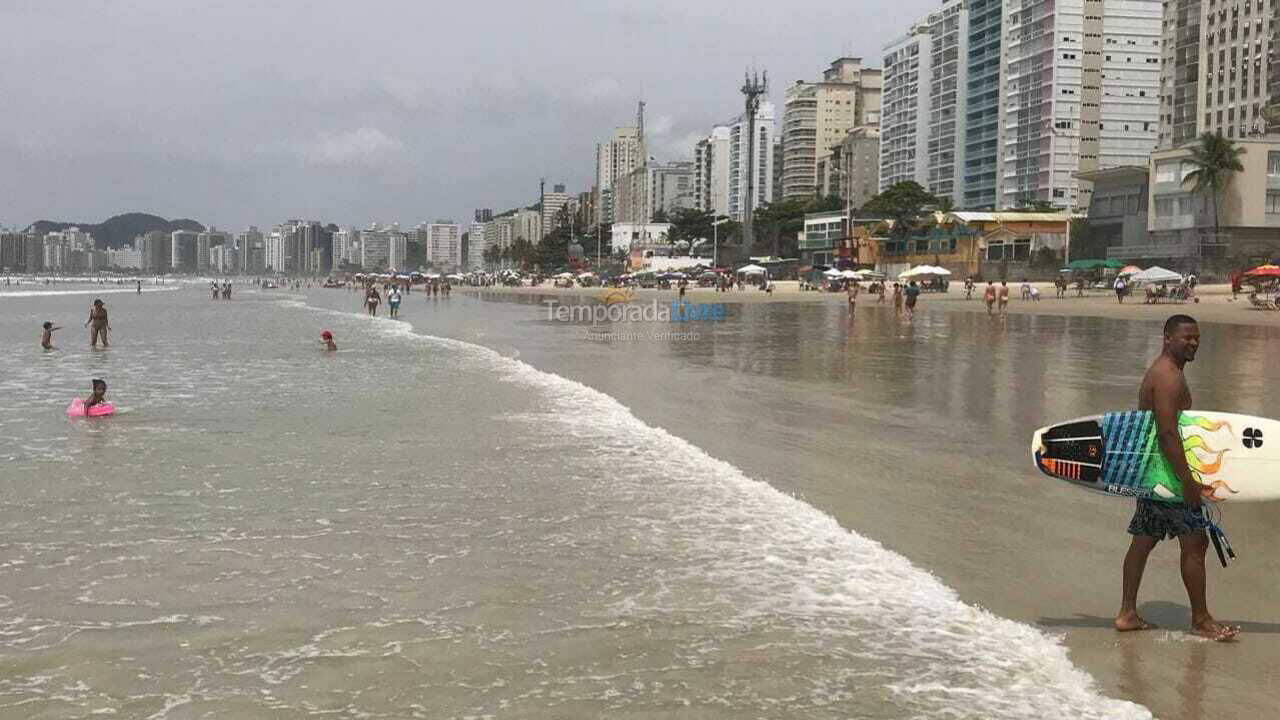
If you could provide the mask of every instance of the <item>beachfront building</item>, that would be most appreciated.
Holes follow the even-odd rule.
[[[1245,151],[1239,158],[1244,171],[1233,174],[1230,182],[1217,199],[1217,217],[1215,223],[1214,204],[1208,195],[1194,193],[1190,185],[1182,182],[1194,167],[1188,162],[1192,146],[1159,150],[1151,154],[1149,165],[1149,201],[1148,227],[1150,238],[1145,257],[1167,259],[1172,267],[1194,269],[1237,266],[1280,258],[1280,137],[1238,139],[1233,142]]]
[[[358,265],[360,260],[359,249],[359,233],[354,227],[340,228],[332,234],[332,247],[333,267],[337,269],[347,265]]]
[[[636,245],[671,245],[668,239],[671,223],[614,223],[611,227],[611,247],[614,252],[629,251]]]
[[[197,251],[197,271],[213,270],[215,272],[227,272],[214,268],[211,264],[211,249],[224,244],[230,248],[232,240],[229,233],[211,227],[205,231],[198,234],[196,239]]]
[[[0,235],[0,271],[9,272],[22,272],[27,270],[27,238],[25,233],[10,231],[2,231]]]
[[[617,180],[645,164],[646,157],[642,134],[639,127],[621,127],[615,129],[610,137],[596,146],[596,185],[601,199],[598,205],[598,217],[594,220],[598,224],[614,221],[614,204],[613,197]]]
[[[648,223],[661,214],[669,216],[680,209],[693,207],[694,163],[689,161],[674,161],[667,163],[649,163],[618,179],[615,185],[615,221],[625,223]]]
[[[852,261],[851,244],[846,227],[849,219],[843,211],[826,212],[805,214],[804,227],[798,242],[799,266],[805,267],[818,265],[848,267]]]
[[[448,221],[437,221],[426,226],[425,251],[425,260],[437,267],[452,270],[456,269],[463,265],[463,261],[461,253],[461,229],[458,224]]]
[[[1148,170],[1146,166],[1122,166],[1079,174],[1081,179],[1090,183],[1093,190],[1087,216],[1091,244],[1098,243],[1107,246],[1107,258],[1148,265],[1161,264],[1148,257],[1150,242],[1148,230]]]
[[[1064,5],[1053,0],[1035,0],[1006,8],[1003,32],[1004,103],[999,207],[1014,208],[1041,202],[1064,208],[1088,207],[1091,188],[1076,173],[1142,163],[1155,145],[1159,118],[1160,46],[1162,9],[1160,0],[1089,0]]]
[[[782,131],[780,193],[780,199],[801,199],[813,197],[819,189],[817,170],[818,162],[829,156],[832,147],[842,141],[849,130],[861,126],[879,127],[880,118],[882,70],[863,67],[861,58],[843,57],[833,62],[820,81],[811,83],[799,81],[786,89]]]
[[[485,223],[479,223],[470,225],[467,234],[467,249],[462,264],[465,270],[479,270],[484,268],[484,255],[489,247],[487,240]]]
[[[1068,243],[1069,221],[1067,213],[1039,213],[961,211],[950,213],[935,213],[920,219],[906,237],[893,232],[893,223],[887,220],[873,230],[871,237],[858,243],[857,262],[861,265],[871,264],[893,278],[905,270],[921,264],[940,266],[951,271],[953,282],[973,275],[996,280],[1052,276],[1060,267]]]
[[[106,267],[122,270],[142,270],[142,257],[140,251],[131,246],[126,246],[118,249],[107,249]]]
[[[975,210],[993,210],[997,208],[998,196],[997,190],[1000,161],[1002,156],[1000,138],[1002,97],[1001,76],[1003,1],[999,0],[966,0],[968,15],[968,43],[966,78],[963,92],[965,105],[963,140],[963,187],[957,207]]]
[[[157,229],[135,237],[134,246],[139,250],[143,271],[159,274],[171,272],[171,253],[172,245],[170,236]]]
[[[696,143],[694,153],[693,190],[693,207],[716,217],[727,216],[729,211],[729,146],[730,128],[724,124],[713,127],[710,134]]]
[[[360,232],[360,265],[364,271],[384,271],[390,269],[401,269],[407,256],[407,238],[395,223],[390,227],[385,227],[373,222],[369,229]]]
[[[208,268],[210,272],[224,275],[236,272],[238,265],[236,258],[236,251],[228,242],[209,248]]]
[[[265,270],[265,256],[264,237],[261,231],[255,226],[251,226],[237,234],[235,242],[236,256],[238,263],[237,270],[246,273],[259,273]]]
[[[44,270],[72,271],[85,271],[97,269],[94,254],[94,240],[90,234],[82,231],[77,227],[71,227],[64,230],[46,233],[43,237],[41,249],[41,265]]]
[[[197,270],[197,243],[198,233],[186,230],[178,230],[170,233],[170,269],[175,272],[192,273]]]
[[[950,199],[953,205],[960,207],[964,200],[964,183],[969,30],[966,0],[948,0],[941,8],[911,26],[906,35],[886,45],[884,59],[879,182],[881,191],[903,181],[915,181],[935,195]]]

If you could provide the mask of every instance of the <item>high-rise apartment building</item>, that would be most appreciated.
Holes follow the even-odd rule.
[[[438,222],[427,225],[425,254],[426,260],[442,268],[455,269],[463,266],[463,259],[461,253],[461,229],[459,225],[451,222]]]
[[[369,229],[360,232],[360,264],[365,271],[376,270],[401,269],[406,259],[407,251],[407,238],[400,230],[398,225],[393,225],[389,228],[385,228],[374,222]]]
[[[632,223],[649,223],[660,212],[669,216],[680,209],[693,207],[694,197],[694,163],[690,161],[675,161],[667,163],[650,163],[617,180],[615,184],[615,222]]]
[[[729,215],[729,163],[730,127],[723,125],[716,125],[707,137],[697,141],[694,151],[693,192],[693,207],[717,217]]]
[[[752,184],[755,197],[751,207],[759,207],[773,201],[773,156],[772,149],[775,132],[775,105],[771,102],[762,100],[756,114],[754,131],[755,137],[754,149],[756,156],[753,165],[754,180]],[[747,194],[747,188],[748,118],[745,111],[729,124],[728,202],[727,215],[735,221],[742,221]]]
[[[568,208],[570,213],[575,202],[574,196],[566,192],[564,184],[553,185],[552,191],[542,193],[542,227],[544,233],[548,233],[556,227],[561,211]],[[565,222],[572,222],[571,214]]]
[[[479,208],[474,211],[474,219],[477,224],[488,222],[493,219],[493,210],[489,208]]]
[[[880,186],[882,190],[902,181],[915,181],[935,195],[950,198],[954,206],[961,207],[964,183],[969,30],[969,15],[965,0],[947,0],[940,9],[913,25],[905,36],[887,45],[885,49],[881,126],[881,149]]]
[[[0,270],[7,272],[21,272],[27,269],[27,249],[26,234],[18,232],[5,231],[0,233]]]
[[[646,160],[644,144],[639,127],[622,127],[615,129],[612,135],[596,147],[596,183],[602,199],[600,203],[600,217],[596,222],[611,222],[613,218],[612,212],[613,204],[610,197],[613,193],[614,184],[618,179],[643,166]]]
[[[800,81],[786,89],[782,136],[781,199],[812,197],[818,191],[817,162],[830,154],[832,147],[842,141],[850,129],[861,126],[878,127],[880,119],[882,75],[880,68],[863,68],[861,58],[846,57],[835,60],[825,72],[821,81],[811,83]]]
[[[1075,179],[1075,173],[1145,163],[1156,142],[1159,111],[1160,46],[1162,9],[1160,0],[1084,0],[1065,4],[1054,0],[1035,0],[1006,6],[1004,18],[1002,154],[998,204],[1002,207],[1017,207],[1040,201],[1067,208],[1089,206],[1090,184]]]
[[[191,273],[197,271],[197,243],[198,233],[186,230],[178,230],[170,233],[170,270],[177,272]]]
[[[1230,138],[1258,137],[1266,134],[1268,127],[1263,110],[1280,99],[1280,51],[1275,34],[1280,24],[1280,2],[1273,0],[1170,0],[1164,3],[1164,27],[1161,68],[1159,145],[1163,148],[1180,146],[1205,132],[1218,133]]]
[[[484,268],[484,256],[489,247],[486,238],[486,223],[480,224],[472,224],[469,228],[467,234],[466,252],[463,258],[463,267],[468,270]]]
[[[1002,54],[1003,0],[966,0],[968,15],[968,42],[967,67],[964,90],[963,169],[963,188],[956,203],[957,207],[969,209],[996,209],[998,205],[997,187],[1001,160]]]
[[[265,269],[265,252],[263,235],[256,226],[251,226],[238,234],[236,240],[236,258],[239,270],[246,273],[260,273]]]

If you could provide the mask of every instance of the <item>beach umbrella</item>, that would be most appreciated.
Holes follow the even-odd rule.
[[[825,277],[832,277],[834,278],[843,277],[843,271],[833,268],[831,268],[822,273]]]
[[[851,270],[845,270],[840,272],[840,276],[847,279],[861,279],[861,278],[858,272]]]
[[[948,270],[939,266],[931,266],[932,274],[942,276],[948,276],[952,274],[951,271]]]
[[[1123,275],[1130,275],[1142,272],[1142,268],[1138,266],[1134,265],[1129,265],[1121,268],[1118,274]]]
[[[754,264],[748,264],[748,265],[738,268],[737,272],[748,275],[758,275],[767,272],[765,268]]]
[[[1280,265],[1274,264],[1265,264],[1253,268],[1244,272],[1242,276],[1258,278],[1269,277],[1273,278],[1280,277]]]

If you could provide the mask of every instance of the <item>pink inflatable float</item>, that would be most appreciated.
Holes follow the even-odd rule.
[[[76,397],[66,409],[66,413],[68,417],[95,417],[108,416],[114,414],[114,406],[108,403],[103,403],[95,405],[89,408],[87,413],[82,398]]]

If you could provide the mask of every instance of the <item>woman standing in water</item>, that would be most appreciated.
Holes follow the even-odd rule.
[[[85,324],[87,327],[91,327],[91,346],[97,347],[98,338],[100,334],[103,348],[109,347],[107,336],[107,331],[109,327],[108,313],[103,302],[99,299],[95,299],[91,308],[88,320]]]

